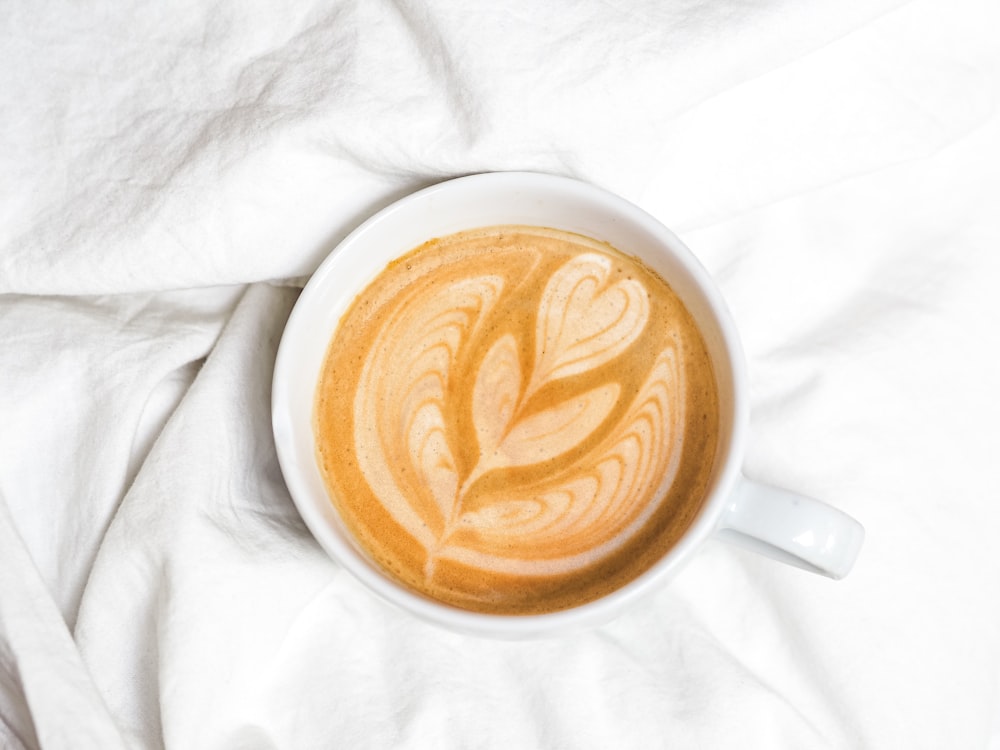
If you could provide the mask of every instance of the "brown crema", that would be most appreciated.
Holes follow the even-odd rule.
[[[593,600],[640,576],[686,532],[703,503],[716,449],[719,415],[714,375],[705,344],[692,318],[667,283],[638,260],[581,235],[537,227],[503,226],[468,231],[429,241],[389,264],[352,302],[332,338],[318,384],[314,420],[319,465],[334,505],[361,548],[388,574],[416,592],[464,609],[497,614],[535,614],[561,610]]]

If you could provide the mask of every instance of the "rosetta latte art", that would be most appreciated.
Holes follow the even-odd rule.
[[[404,295],[378,331],[362,368],[354,401],[354,437],[361,472],[389,515],[426,550],[425,576],[431,579],[440,560],[452,560],[477,569],[522,576],[564,574],[589,565],[622,547],[648,520],[676,474],[684,432],[683,378],[679,351],[670,345],[656,356],[643,382],[611,424],[605,424],[624,397],[620,383],[610,379],[541,409],[528,409],[534,396],[556,381],[587,373],[612,361],[633,345],[647,324],[650,312],[646,289],[634,278],[609,283],[612,260],[603,254],[583,253],[562,264],[550,277],[538,302],[534,334],[534,356],[529,370],[521,359],[521,347],[511,332],[498,336],[475,367],[471,401],[471,435],[449,420],[460,406],[449,402],[464,349],[493,318],[506,289],[504,277],[487,274],[453,280],[443,289],[434,285],[416,286]],[[493,472],[543,464],[552,465],[551,474],[522,486],[492,489],[477,496],[474,509],[466,503],[479,481]],[[463,469],[455,451],[455,441],[474,441],[479,454],[471,468]],[[604,433],[585,450],[573,452],[601,427]]]
[[[713,465],[719,415],[713,373],[698,327],[669,285],[641,262],[587,237],[540,227],[502,226],[472,230],[429,241],[389,264],[349,305],[330,343],[317,389],[315,416],[317,456],[332,502],[359,547],[384,572],[420,594],[467,609],[508,614],[551,612],[587,602],[638,577],[683,535],[701,507]]]

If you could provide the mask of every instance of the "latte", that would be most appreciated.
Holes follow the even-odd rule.
[[[333,334],[318,383],[314,420],[319,465],[333,503],[361,548],[390,575],[421,594],[469,610],[502,614],[535,614],[568,608],[602,596],[639,576],[685,533],[702,505],[712,468],[718,433],[718,400],[711,362],[695,322],[666,282],[641,263],[602,243],[575,234],[536,227],[506,226],[468,231],[430,241],[394,261],[355,298]]]

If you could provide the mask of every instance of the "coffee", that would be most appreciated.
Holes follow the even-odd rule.
[[[561,610],[598,598],[638,577],[686,532],[704,501],[715,455],[719,418],[715,380],[707,350],[694,320],[666,282],[639,261],[597,241],[571,233],[535,227],[503,226],[468,231],[429,241],[389,264],[352,302],[331,339],[318,384],[314,415],[318,461],[332,501],[361,548],[390,575],[421,594],[468,610],[500,614],[533,614]]]

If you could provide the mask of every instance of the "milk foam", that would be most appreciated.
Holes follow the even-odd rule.
[[[655,511],[675,473],[684,433],[683,382],[675,347],[663,349],[628,408],[613,421],[602,440],[564,466],[558,461],[585,440],[606,421],[622,397],[620,384],[612,380],[529,414],[524,409],[533,396],[552,382],[587,372],[615,359],[631,346],[649,321],[647,290],[635,278],[608,283],[612,259],[596,253],[584,253],[567,261],[549,278],[536,310],[534,367],[526,373],[512,333],[497,338],[475,370],[472,403],[473,435],[463,435],[448,421],[450,389],[462,347],[491,316],[503,291],[504,279],[492,275],[453,279],[446,288],[419,285],[401,298],[377,334],[363,367],[354,403],[354,438],[361,470],[376,496],[396,522],[418,541],[427,553],[425,576],[432,577],[438,560],[447,558],[491,572],[522,575],[549,575],[582,569],[623,546]],[[490,472],[552,462],[553,478],[478,498],[477,510],[466,510],[463,503],[476,481]],[[451,443],[456,440],[476,440],[480,454],[474,468],[462,475]],[[401,487],[397,479],[402,467],[418,480]]]

